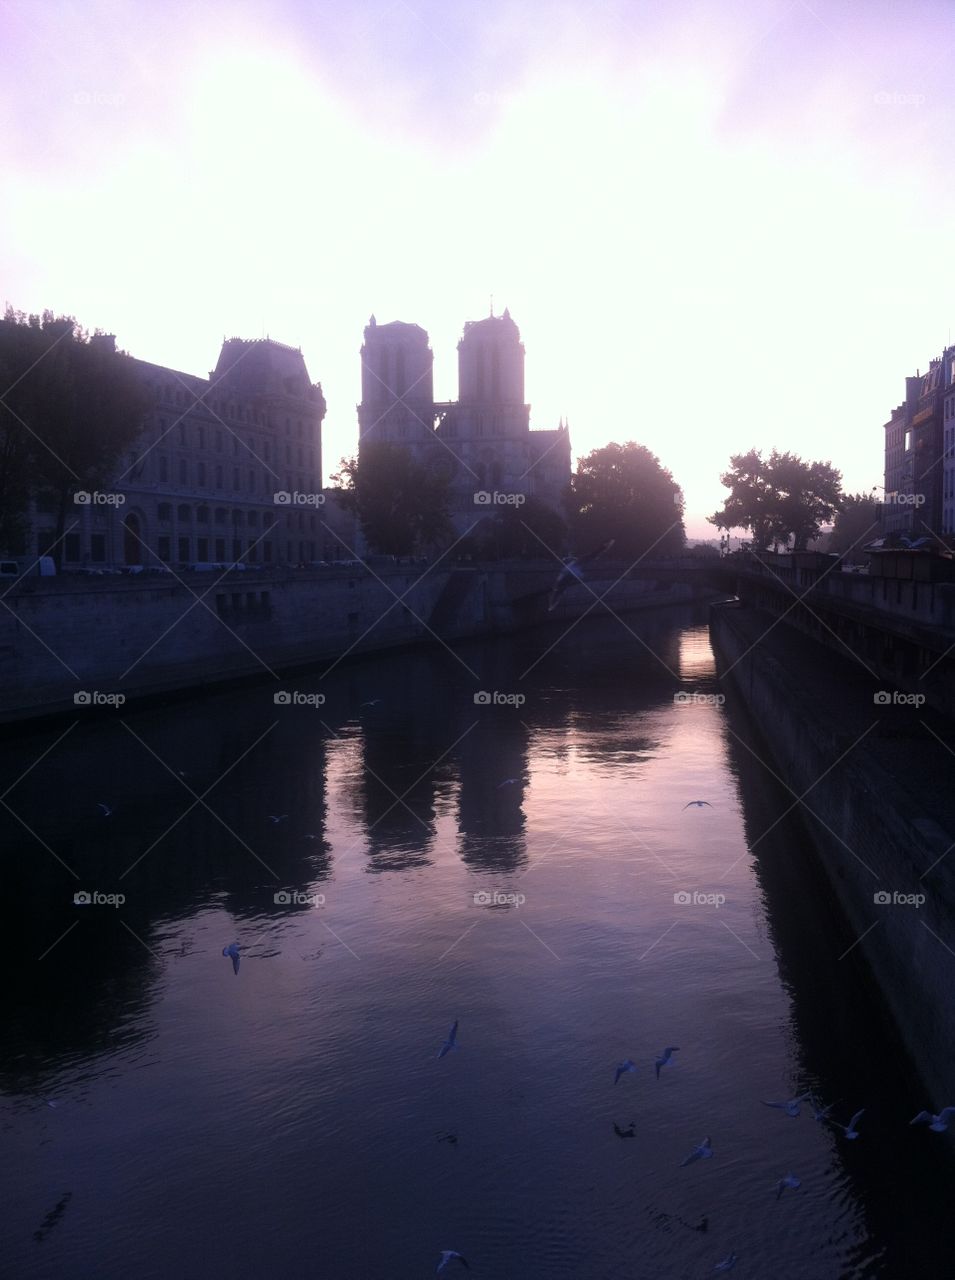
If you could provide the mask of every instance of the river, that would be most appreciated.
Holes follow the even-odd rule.
[[[816,863],[798,805],[765,765],[766,752],[740,707],[721,703],[704,610],[686,608],[560,625],[498,640],[341,663],[332,672],[46,728],[0,744],[3,939],[0,1274],[12,1277],[406,1280],[433,1275],[444,1249],[461,1251],[475,1280],[658,1280],[706,1275],[733,1253],[738,1277],[929,1280],[953,1275],[953,1159],[947,1137],[907,1125],[926,1099]],[[763,1105],[812,1090],[843,1124],[864,1107],[855,1142],[834,1126]],[[713,1157],[681,1163],[708,1136]],[[654,1061],[665,1046],[679,1046],[657,1077]],[[437,1057],[454,1021],[458,1047]],[[238,943],[239,971],[222,948]],[[802,1185],[776,1191],[790,1171]],[[442,1276],[467,1273],[453,1258]]]

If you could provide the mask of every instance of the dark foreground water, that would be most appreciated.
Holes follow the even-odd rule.
[[[906,1123],[929,1100],[898,1044],[818,871],[789,794],[767,772],[738,708],[718,705],[706,621],[690,611],[583,622],[485,645],[382,658],[280,686],[326,702],[277,705],[272,686],[46,732],[0,747],[3,950],[0,1269],[9,1277],[411,1279],[433,1275],[443,1249],[462,1251],[476,1280],[615,1280],[707,1276],[732,1252],[739,1278],[952,1277],[954,1167],[947,1138]],[[830,1126],[763,1106],[811,1089],[844,1121],[865,1107],[856,1142]],[[524,696],[523,706],[475,704],[476,690]],[[681,1160],[708,1135],[714,1156],[681,1168]],[[457,1019],[459,1048],[438,1061],[438,1048]],[[653,1059],[668,1044],[680,1048],[656,1079]],[[776,1200],[777,1181],[791,1170],[802,1184]],[[126,897],[74,905],[74,892]],[[614,1084],[615,1065],[629,1056],[638,1066]],[[239,942],[239,973],[222,948]],[[704,696],[675,705],[679,689]]]

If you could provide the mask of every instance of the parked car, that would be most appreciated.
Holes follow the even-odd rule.
[[[22,558],[15,560],[7,560],[0,562],[0,577],[40,576],[45,577],[56,575],[56,564],[52,557],[46,556],[42,556],[35,558]]]

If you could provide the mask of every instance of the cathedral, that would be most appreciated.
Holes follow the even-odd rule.
[[[529,405],[524,402],[524,348],[517,325],[506,309],[502,315],[467,322],[458,345],[458,399],[447,403],[433,400],[433,356],[427,332],[418,325],[396,321],[379,325],[373,315],[365,329],[361,352],[362,400],[359,406],[359,449],[370,440],[401,444],[419,461],[447,467],[451,478],[452,518],[456,531],[461,535],[504,504],[518,505],[531,496],[563,514],[563,496],[571,477],[570,433],[564,423],[552,430],[531,430]]]

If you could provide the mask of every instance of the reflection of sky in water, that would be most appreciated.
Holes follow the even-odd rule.
[[[834,963],[848,942],[805,858],[802,830],[787,819],[748,853],[791,800],[766,790],[766,773],[732,746],[725,707],[673,704],[677,683],[610,618],[580,627],[534,669],[521,710],[475,707],[469,678],[439,654],[396,655],[306,682],[328,694],[322,712],[276,714],[269,692],[256,689],[129,718],[136,733],[204,790],[216,818],[199,806],[176,823],[192,798],[115,724],[77,729],[9,796],[19,813],[89,886],[111,890],[130,863],[123,910],[72,908],[73,878],[11,819],[3,829],[5,934],[20,963],[2,1026],[7,1219],[1,1242],[16,1274],[410,1276],[432,1273],[441,1247],[459,1247],[485,1275],[631,1277],[635,1252],[652,1275],[706,1274],[732,1249],[755,1275],[892,1275],[865,1267],[885,1247],[930,1270],[943,1244],[941,1148],[896,1151],[878,1125],[913,1090],[907,1067],[870,1013],[857,971]],[[859,1155],[807,1116],[793,1122],[759,1104],[812,1086],[840,1109],[864,1105],[874,1133]],[[652,619],[640,632],[684,681],[713,681],[707,633]],[[467,650],[490,688],[508,690],[544,646],[540,634]],[[906,1219],[891,1190],[903,1174],[932,1212]],[[709,1132],[715,1158],[686,1170],[678,1162]],[[39,1246],[31,1235],[68,1190],[75,1193]],[[804,1184],[776,1208],[774,1185],[791,1167]],[[276,891],[324,895],[324,905],[274,905]],[[461,1048],[437,1064],[437,1049],[456,1017]],[[657,1083],[651,1063],[665,1043],[681,1049]],[[0,752],[5,777],[22,773],[25,758],[8,744]],[[103,796],[117,806],[108,827],[88,811]],[[612,1086],[614,1065],[629,1055],[641,1069]],[[220,950],[235,938],[243,950],[239,975]],[[622,1143],[612,1128],[634,1120],[638,1139]],[[263,733],[261,741],[218,785],[215,780]],[[711,1219],[706,1237],[679,1222]],[[75,924],[40,964],[31,959]],[[682,905],[675,894],[722,897]],[[29,740],[32,759],[54,737]],[[683,809],[700,797],[713,809]]]

